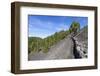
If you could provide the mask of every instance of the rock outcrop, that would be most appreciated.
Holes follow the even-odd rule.
[[[79,53],[82,59],[83,58],[87,58],[88,54],[88,28],[86,27],[84,27],[74,38],[76,44],[76,48]]]

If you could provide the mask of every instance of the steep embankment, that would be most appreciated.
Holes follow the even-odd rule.
[[[71,37],[68,37],[64,39],[57,44],[50,48],[49,52],[48,52],[46,57],[43,59],[50,59],[48,60],[53,59],[73,59],[74,58],[73,53],[73,43],[71,39],[69,38]]]
[[[87,47],[88,49],[87,44],[88,46],[87,42],[88,38],[87,39],[88,36],[87,35],[88,31],[87,33],[87,27],[83,28],[76,36],[72,37],[71,36],[71,35],[68,36],[64,39],[60,41],[55,45],[51,46],[51,49],[50,47],[49,52],[45,53],[42,52],[42,51],[34,53],[30,53],[28,58],[30,59],[28,60],[44,60],[59,59],[67,59],[82,58],[86,58],[87,56]],[[76,56],[77,54],[77,58]]]

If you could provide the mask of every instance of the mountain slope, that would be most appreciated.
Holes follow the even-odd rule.
[[[42,51],[34,53],[30,53],[28,58],[30,59],[28,60],[45,60],[60,59],[74,59],[75,58],[75,54],[74,51],[78,51],[76,52],[81,56],[78,58],[87,58],[87,47],[88,49],[87,44],[88,40],[87,42],[88,39],[87,38],[88,36],[87,35],[88,31],[87,33],[87,27],[84,27],[81,31],[77,33],[77,35],[73,37],[73,40],[74,38],[75,42],[73,42],[72,37],[71,34],[66,37],[65,38],[61,40],[57,43],[49,48],[49,51],[47,53],[43,53]],[[74,49],[75,47],[76,49],[77,50]]]

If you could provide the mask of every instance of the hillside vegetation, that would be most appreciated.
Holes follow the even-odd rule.
[[[69,31],[65,31],[63,30],[59,32],[57,32],[54,34],[50,36],[48,36],[48,37],[43,39],[38,37],[29,37],[28,40],[28,44],[29,48],[27,49],[29,49],[29,53],[32,51],[37,52],[42,51],[46,53],[47,51],[48,53],[48,50],[51,46],[55,44],[66,37],[69,33]]]
[[[43,39],[38,37],[28,37],[28,53],[34,52],[38,52],[43,51],[44,53],[48,52],[48,51],[50,48],[52,46],[61,40],[62,40],[66,37],[73,32],[75,33],[79,31],[80,29],[80,24],[77,22],[73,22],[70,26],[69,30],[64,30],[66,31],[62,30],[58,32],[55,32],[54,34]]]

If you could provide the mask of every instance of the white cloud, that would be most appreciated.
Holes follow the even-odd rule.
[[[60,24],[59,27],[56,27],[57,32],[58,31],[64,30],[68,30],[69,28],[69,26],[65,24]]]

